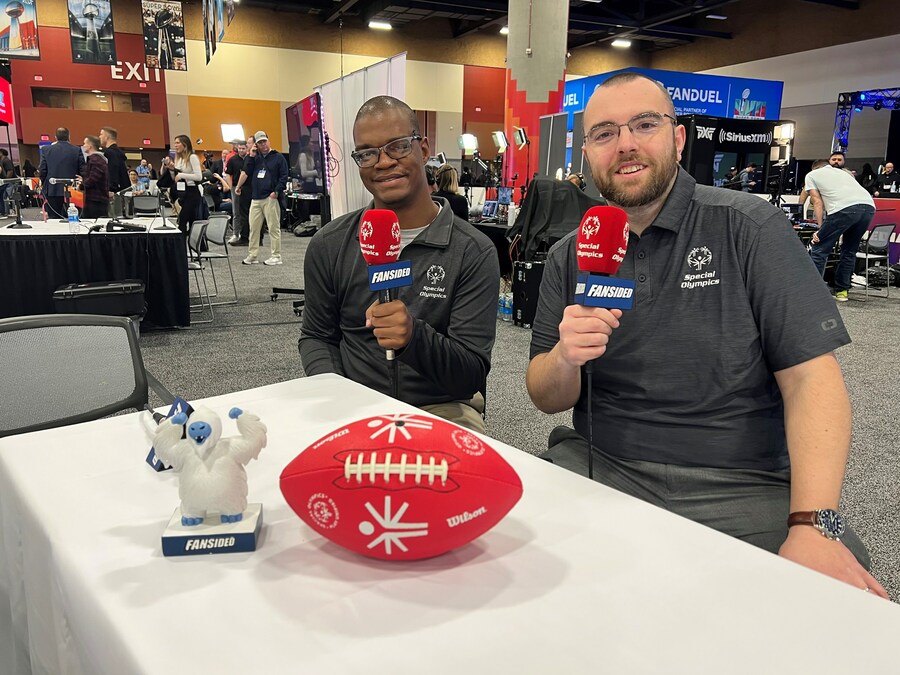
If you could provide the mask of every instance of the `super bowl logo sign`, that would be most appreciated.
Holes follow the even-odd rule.
[[[765,119],[766,115],[767,102],[764,100],[753,100],[751,97],[751,89],[745,88],[742,92],[740,98],[734,100],[734,104],[732,113],[732,117],[738,119]]]

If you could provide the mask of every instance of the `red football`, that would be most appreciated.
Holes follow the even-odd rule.
[[[449,422],[416,414],[391,414],[359,420],[338,429],[313,443],[284,468],[280,478],[280,488],[288,504],[310,527],[335,543],[363,555],[388,560],[413,560],[437,556],[461,546],[484,534],[501,520],[522,496],[522,483],[515,471],[497,452],[474,434]]]

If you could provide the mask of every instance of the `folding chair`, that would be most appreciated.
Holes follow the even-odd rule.
[[[203,261],[208,261],[214,285],[214,290],[211,297],[217,297],[218,292],[214,261],[224,259],[227,263],[232,283],[234,296],[234,300],[220,301],[211,304],[216,305],[237,304],[238,300],[236,285],[228,252],[227,238],[227,231],[230,220],[227,214],[221,213],[212,213],[209,218],[206,230],[205,237],[208,244],[214,244],[223,248],[224,252],[216,251],[202,251],[199,258]]]
[[[151,195],[143,194],[132,196],[132,210],[135,218],[148,215],[153,216],[157,215],[161,216],[161,201],[159,195]]]
[[[173,403],[172,395],[145,370],[134,325],[128,317],[79,314],[50,314],[0,319],[0,359],[5,373],[0,381],[0,437],[94,420],[123,410],[147,408],[148,404],[148,383],[166,404]],[[73,345],[81,345],[76,358],[72,354]]]
[[[192,324],[211,323],[214,319],[212,305],[205,276],[200,249],[208,224],[207,220],[196,220],[191,226],[188,236],[188,271],[193,273],[198,293],[197,298],[199,304],[195,305],[191,304],[189,309],[193,312],[209,313],[209,319],[192,319]],[[203,289],[201,290],[200,283],[202,279]],[[202,302],[205,296],[206,302]]]
[[[870,285],[869,281],[870,267],[880,267],[882,262],[887,272],[887,279],[885,295],[875,297],[889,297],[889,293],[892,272],[889,265],[888,250],[891,236],[896,228],[895,223],[877,225],[868,232],[861,245],[862,250],[856,252],[856,259],[865,259],[865,298],[868,299]],[[873,266],[869,263],[878,263]]]

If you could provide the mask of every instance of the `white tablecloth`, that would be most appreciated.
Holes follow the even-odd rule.
[[[31,226],[31,228],[11,228],[6,224],[0,225],[0,236],[32,236],[43,235],[47,236],[70,235],[69,224],[61,222],[57,219],[52,219],[45,222],[27,220],[23,222]],[[163,223],[163,219],[159,218],[140,217],[138,218],[121,218],[123,222],[132,223],[145,227],[149,225],[151,234],[159,234],[172,233],[172,229],[164,230],[158,229]],[[89,232],[90,227],[99,224],[103,226],[101,230],[89,234],[93,236],[111,234],[106,231],[107,218],[80,220],[79,236],[86,236]],[[177,222],[169,217],[166,221],[170,228],[177,228]]]
[[[269,445],[249,468],[250,500],[264,502],[265,524],[260,547],[255,553],[168,558],[161,556],[160,535],[178,502],[175,475],[155,473],[143,462],[148,446],[136,414],[0,440],[0,673],[106,674],[407,673],[837,673],[897,671],[900,607],[608,489],[502,444],[494,444],[519,472],[526,491],[507,519],[475,543],[434,560],[402,564],[371,561],[340,549],[309,530],[286,505],[277,486],[280,471],[303,447],[349,420],[411,408],[335,376],[319,376],[213,398],[205,403],[224,416],[232,405],[260,414],[269,429]]]

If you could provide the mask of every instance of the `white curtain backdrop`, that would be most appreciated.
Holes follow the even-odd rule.
[[[357,168],[350,155],[354,147],[352,131],[356,113],[365,101],[375,96],[389,95],[405,101],[406,65],[406,52],[349,74],[340,79],[316,87],[322,98],[324,128],[329,137],[331,154],[338,167],[337,175],[331,179],[331,210],[333,218],[364,207],[369,203],[371,197],[359,177]]]

